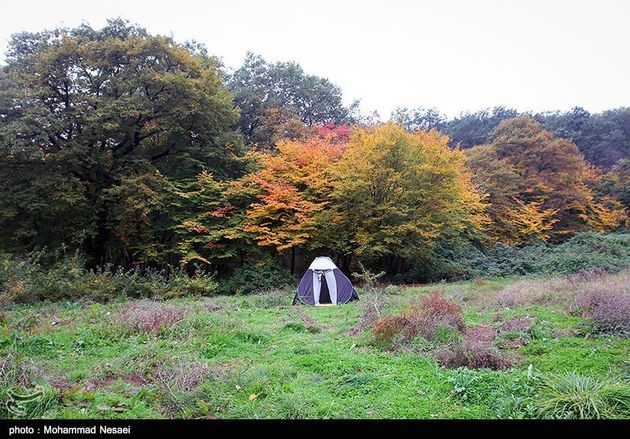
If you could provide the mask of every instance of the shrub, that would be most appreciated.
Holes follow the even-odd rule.
[[[427,327],[424,332],[430,331],[434,333],[438,326],[443,325],[457,330],[461,332],[465,330],[465,324],[461,312],[461,308],[456,304],[445,299],[442,291],[437,291],[421,298],[419,304],[411,311],[417,311],[418,315],[422,316],[427,323]]]
[[[398,315],[390,316],[379,319],[373,324],[373,334],[377,342],[387,342],[392,340],[396,335],[401,334],[404,340],[409,340],[419,335],[430,341],[434,339],[438,328],[445,327],[461,332],[466,328],[459,306],[445,299],[442,292],[435,292],[420,299],[419,303],[413,306],[408,312]]]
[[[439,364],[448,368],[455,368],[464,366],[470,368],[488,368],[498,370],[508,368],[512,363],[511,359],[504,357],[495,345],[497,332],[492,326],[484,325],[467,329],[458,305],[445,299],[441,291],[437,291],[424,297],[406,312],[378,319],[372,326],[372,333],[375,341],[379,344],[384,344],[396,349],[401,346],[414,347],[413,339],[420,338],[425,341],[421,346],[423,351],[429,351]],[[431,347],[427,349],[426,343],[430,343]]]
[[[476,276],[489,277],[535,274],[566,274],[584,271],[618,272],[630,267],[630,233],[626,232],[606,235],[590,232],[583,232],[575,235],[564,243],[549,245],[541,243],[523,247],[515,247],[500,243],[488,250],[478,249],[472,246],[455,249],[437,247],[435,253],[429,257],[430,261],[422,267],[422,271],[417,273],[418,280],[436,281],[441,279],[454,280],[466,278],[470,279]],[[399,276],[409,282],[414,277],[413,268],[410,272]]]
[[[472,369],[477,369],[486,368],[496,370],[502,370],[511,366],[512,362],[509,358],[504,357],[494,343],[496,336],[496,330],[488,325],[482,325],[477,327],[467,329],[460,340],[455,340],[447,344],[437,347],[434,353],[435,359],[443,366],[449,368],[455,368],[464,367]]]
[[[166,298],[188,296],[186,295],[209,296],[216,294],[218,285],[213,275],[203,271],[196,271],[194,275],[189,275],[182,271],[177,270],[168,278],[167,285],[160,297]]]
[[[359,261],[360,272],[351,274],[362,284],[359,292],[364,309],[364,318],[380,318],[382,312],[387,305],[389,292],[384,288],[379,285],[379,281],[385,274],[385,272],[374,273],[365,268],[363,264]]]
[[[508,321],[503,322],[499,329],[502,333],[511,332],[523,332],[527,333],[531,330],[535,323],[534,319],[530,317],[526,316],[518,316],[507,320]]]
[[[282,264],[272,262],[247,263],[240,267],[234,270],[230,276],[221,280],[217,289],[217,293],[229,295],[237,295],[281,289],[290,286],[295,287],[297,281]]]
[[[381,315],[389,305],[391,296],[396,294],[397,288],[392,286],[384,287],[377,282],[386,274],[384,272],[374,273],[367,269],[359,262],[361,272],[351,274],[362,284],[358,291],[360,299],[359,304],[363,310],[363,315],[354,326],[349,329],[346,333],[352,336],[356,335],[365,329],[372,326],[374,322],[381,318]]]
[[[408,323],[407,317],[404,315],[395,315],[393,316],[387,316],[377,320],[372,326],[372,330],[375,340],[380,343],[391,342],[393,338],[403,330]]]
[[[598,331],[626,335],[630,334],[630,271],[625,271],[614,274],[600,273],[590,271],[566,275],[556,278],[544,280],[540,279],[535,280],[527,279],[516,282],[500,291],[492,300],[498,305],[505,307],[514,307],[520,305],[562,305],[570,312],[579,313],[591,319],[590,326]],[[532,322],[521,317],[521,320],[507,321],[501,329],[502,332],[516,331],[521,332],[530,332],[533,337],[536,326],[532,327]]]
[[[615,332],[623,334],[630,334],[630,294],[626,294],[614,291],[601,290],[599,291],[592,291],[582,295],[576,299],[576,304],[585,316],[591,317],[599,330],[603,332]]]
[[[464,335],[465,345],[468,355],[466,355],[467,361],[464,365],[470,368],[476,369],[481,368],[488,368],[498,370],[505,369],[511,365],[511,360],[501,355],[501,354],[494,344],[496,336],[496,331],[493,327],[486,325],[481,325],[475,328],[469,328]]]
[[[542,417],[549,418],[574,419],[589,419],[612,418],[623,414],[627,414],[630,409],[630,388],[628,384],[599,379],[570,372],[563,375],[555,375],[543,381],[536,404],[538,411]]]
[[[570,310],[575,310],[578,297],[590,294],[594,291],[609,291],[618,294],[630,294],[630,271],[625,271],[614,274],[598,273],[592,271],[566,275],[550,279],[526,279],[514,283],[500,291],[493,299],[496,304],[506,307],[512,307],[525,304],[546,305],[556,304],[565,306]]]
[[[32,303],[37,301],[86,300],[104,302],[118,297],[145,298],[153,297],[162,298],[178,297],[186,295],[211,295],[215,293],[217,285],[210,274],[199,272],[192,277],[180,270],[171,271],[147,269],[116,270],[111,266],[105,266],[92,270],[86,270],[84,258],[78,253],[71,257],[61,259],[46,268],[41,264],[38,254],[33,253],[20,259],[5,255],[0,255],[0,302]]]
[[[251,300],[249,300],[250,305],[257,308],[278,308],[290,306],[292,297],[288,291],[283,289],[275,289],[253,294]]]
[[[546,273],[573,273],[590,270],[617,272],[630,266],[630,233],[623,233],[604,235],[590,232],[576,234],[568,241],[560,245],[550,248],[547,255],[540,262],[540,271]]]

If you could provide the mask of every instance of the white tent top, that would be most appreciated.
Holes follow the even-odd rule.
[[[320,256],[321,257],[316,257],[309,267],[309,269],[314,270],[329,270],[336,269],[337,267],[332,260],[328,257]]]

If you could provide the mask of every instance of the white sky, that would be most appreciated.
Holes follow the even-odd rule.
[[[307,72],[327,77],[343,89],[346,100],[361,99],[364,111],[376,109],[386,118],[396,105],[436,107],[449,116],[496,105],[503,105],[523,110],[565,110],[578,105],[594,112],[630,104],[630,0],[433,0],[429,1],[411,0],[319,0],[310,2],[294,0],[225,0],[221,1],[163,0],[111,0],[99,2],[64,0],[14,0],[3,2],[0,8],[0,51],[4,53],[9,36],[22,30],[36,31],[61,25],[74,26],[84,21],[101,28],[106,19],[120,16],[146,27],[150,32],[171,35],[178,41],[194,39],[207,45],[210,53],[220,56],[228,67],[240,66],[246,51],[250,50],[270,60],[293,60],[299,62]]]

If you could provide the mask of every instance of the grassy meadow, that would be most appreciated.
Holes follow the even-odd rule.
[[[85,301],[6,305],[0,317],[0,397],[4,401],[9,391],[24,395],[41,385],[44,396],[24,404],[26,418],[495,418],[586,417],[627,418],[630,414],[630,340],[622,327],[608,325],[616,312],[625,313],[627,302],[614,302],[613,310],[603,317],[583,303],[593,292],[614,291],[627,299],[630,289],[630,272],[614,274],[586,274],[531,278],[508,277],[410,287],[367,287],[359,291],[362,300],[345,305],[323,307],[291,306],[292,294],[289,289],[244,296],[189,297],[164,300],[125,299],[104,303]],[[403,315],[435,291],[462,317],[465,327],[460,334],[443,324],[430,337],[402,328],[399,336],[379,337],[374,327],[389,316]],[[445,360],[444,353],[457,344],[458,337],[472,347],[462,366]],[[1,406],[0,417],[18,417]],[[482,346],[479,359],[474,346]]]

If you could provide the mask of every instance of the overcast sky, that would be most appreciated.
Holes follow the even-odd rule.
[[[76,26],[83,21],[100,28],[107,18],[124,17],[147,28],[150,32],[171,35],[178,41],[194,39],[205,44],[211,53],[222,57],[227,67],[238,67],[248,49],[270,60],[293,60],[299,62],[307,72],[327,77],[343,89],[346,100],[361,99],[364,111],[376,109],[386,118],[397,105],[435,107],[450,116],[499,104],[527,111],[564,110],[580,105],[593,112],[630,105],[630,0],[469,0],[385,0],[320,0],[316,1],[250,0],[197,1],[177,0],[110,0],[97,2],[65,0],[13,0],[3,2],[0,11],[0,48],[4,54],[10,34],[24,30],[34,31],[61,26]]]

